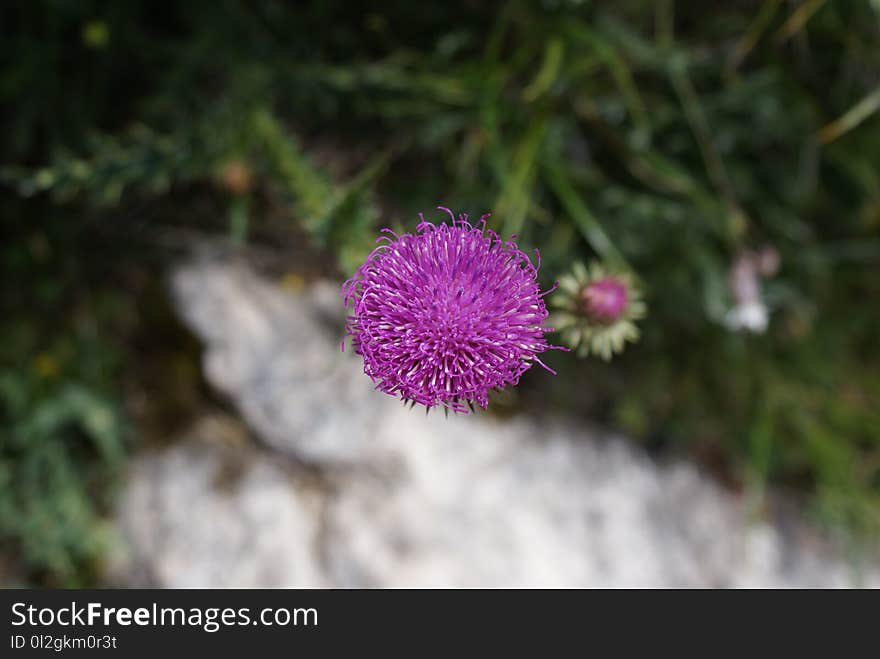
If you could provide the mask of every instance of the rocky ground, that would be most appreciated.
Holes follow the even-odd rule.
[[[235,413],[208,413],[180,440],[136,457],[117,513],[126,548],[115,559],[108,581],[125,586],[815,586],[880,585],[877,570],[857,575],[834,547],[796,517],[753,519],[744,502],[688,463],[659,464],[628,441],[563,418],[540,423],[525,416],[502,421],[489,415],[451,416],[408,409],[373,390],[356,357],[340,351],[342,313],[338,285],[323,282],[295,294],[233,259],[207,256],[190,260],[171,275],[170,285],[177,312],[204,344],[203,367],[207,379]]]

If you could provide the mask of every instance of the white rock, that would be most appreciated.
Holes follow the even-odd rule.
[[[121,525],[131,548],[127,582],[167,585],[504,586],[839,586],[854,584],[853,571],[832,547],[801,521],[752,520],[744,503],[689,464],[660,465],[623,438],[608,437],[570,421],[498,420],[484,414],[464,417],[411,410],[373,389],[354,355],[339,353],[341,303],[336,286],[322,285],[294,296],[239,264],[204,260],[188,263],[171,278],[177,309],[205,345],[205,371],[210,383],[229,398],[266,448],[242,446],[232,454],[240,472],[231,487],[216,486],[230,453],[205,439],[191,440],[137,460],[120,512]],[[286,455],[311,464],[324,484],[315,489],[300,472],[288,473],[281,467]],[[861,584],[880,585],[877,569],[870,569]]]
[[[229,446],[229,422],[207,417],[189,435],[170,448],[141,455],[133,465],[118,517],[125,544],[111,567],[110,580],[128,585],[168,587],[293,586],[326,586],[316,548],[321,498],[291,477],[278,462],[240,442]]]
[[[308,297],[298,296],[260,279],[241,264],[222,264],[207,260],[177,272],[170,283],[178,310],[189,326],[205,342],[204,369],[208,380],[235,404],[245,421],[272,447],[306,461],[325,463],[353,463],[363,459],[363,451],[382,413],[356,361],[341,353],[341,305],[338,288],[323,283]],[[328,298],[338,300],[336,317],[328,315]]]

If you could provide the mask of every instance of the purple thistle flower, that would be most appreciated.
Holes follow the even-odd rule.
[[[612,276],[607,276],[590,283],[582,290],[582,301],[586,314],[594,321],[600,323],[613,323],[625,312],[629,299],[627,284]]]
[[[352,337],[355,353],[364,357],[364,371],[381,391],[427,407],[441,406],[464,414],[476,404],[486,409],[490,390],[517,384],[522,374],[536,363],[555,374],[537,355],[557,346],[549,346],[544,335],[553,329],[542,326],[548,315],[543,297],[556,287],[542,293],[536,280],[540,257],[536,249],[536,265],[512,240],[506,241],[486,227],[486,214],[477,227],[469,223],[464,213],[457,218],[448,208],[438,207],[449,214],[453,222],[435,225],[422,219],[415,233],[398,235],[386,228],[377,242],[383,242],[343,286],[346,307],[353,307],[347,326],[347,335]]]

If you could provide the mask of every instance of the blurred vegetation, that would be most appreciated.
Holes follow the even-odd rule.
[[[880,25],[877,0],[691,2],[539,0],[359,3],[340,0],[156,3],[43,0],[0,7],[2,130],[3,300],[0,388],[0,539],[34,579],[46,583],[88,583],[103,550],[102,514],[125,451],[124,392],[137,358],[130,345],[142,322],[136,284],[185,239],[222,235],[234,243],[276,246],[308,236],[312,248],[336,255],[339,275],[351,272],[381,226],[412,227],[416,213],[441,204],[477,213],[492,208],[495,228],[541,250],[547,283],[581,259],[597,258],[634,272],[646,292],[650,316],[641,325],[643,340],[609,365],[557,355],[560,377],[546,385],[527,378],[522,389],[530,409],[571,409],[620,427],[651,446],[689,452],[759,500],[766,481],[786,487],[855,546],[870,546],[880,527]],[[771,321],[765,334],[734,332],[723,325],[732,301],[727,279],[739,254],[767,244],[779,252],[782,270],[763,284]]]

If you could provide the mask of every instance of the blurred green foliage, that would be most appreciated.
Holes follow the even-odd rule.
[[[119,354],[105,335],[108,321],[121,312],[115,295],[76,291],[82,269],[55,249],[45,235],[70,238],[72,232],[48,209],[41,215],[39,209],[4,201],[4,228],[19,238],[0,244],[0,264],[4,281],[0,330],[0,543],[8,560],[14,560],[20,573],[49,586],[89,586],[113,537],[102,516],[111,499],[116,474],[124,467],[126,440],[117,385]]]
[[[113,372],[51,386],[32,382],[27,366],[49,343],[77,335],[74,320],[51,321],[20,300],[41,283],[27,278],[44,242],[73,261],[89,257],[89,239],[100,225],[146,214],[151,224],[136,235],[162,235],[182,226],[268,244],[281,240],[273,216],[306,231],[315,247],[336,254],[341,274],[351,273],[381,225],[412,228],[416,212],[440,204],[477,213],[492,208],[495,228],[520,235],[521,244],[540,247],[548,283],[578,260],[598,258],[633,271],[646,291],[650,316],[642,323],[643,341],[610,366],[558,356],[559,379],[533,395],[548,408],[575,409],[622,427],[652,445],[687,449],[732,481],[759,493],[768,479],[808,497],[813,509],[849,538],[874,538],[880,526],[880,317],[880,6],[862,0],[690,2],[540,0],[358,3],[327,0],[288,4],[272,0],[179,3],[159,9],[152,3],[42,1],[3,6],[0,88],[4,162],[1,181],[18,195],[2,202],[14,239],[4,243],[4,277],[27,282],[2,320],[6,331],[33,326],[31,346],[11,349],[19,364],[3,372],[4,412],[18,432],[4,438],[1,512],[30,502],[30,464],[51,459],[58,484],[37,521],[76,503],[66,529],[81,528],[79,540],[2,512],[0,531],[19,542],[32,565],[68,580],[90,554],[95,514],[91,470],[119,459],[120,434],[87,420],[113,407]],[[763,284],[771,316],[766,334],[731,332],[722,321],[732,305],[728,276],[739,253],[768,244],[781,254],[781,273]],[[70,427],[95,450],[88,459],[70,452]],[[126,335],[98,331],[96,340],[110,352]],[[87,279],[65,289],[56,306],[94,285]],[[128,250],[137,237],[123,231],[114,238]],[[73,373],[90,352],[73,351]],[[218,208],[226,210],[224,226],[211,221]],[[79,227],[81,241],[67,241],[71,226]]]
[[[3,407],[4,436],[0,456],[0,485],[4,493],[0,500],[0,537],[20,543],[21,556],[28,570],[57,585],[85,585],[109,544],[110,534],[99,514],[99,505],[107,499],[91,490],[107,487],[113,468],[119,468],[123,444],[117,409],[87,386],[73,382],[52,386],[9,371],[0,374],[0,403]],[[47,355],[36,363],[49,370],[52,358]]]

